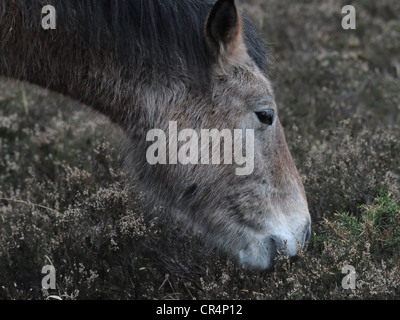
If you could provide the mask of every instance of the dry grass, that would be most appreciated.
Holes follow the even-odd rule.
[[[396,1],[356,1],[358,27],[356,31],[345,31],[340,28],[342,1],[287,1],[273,0],[257,2],[248,0],[244,7],[260,26],[274,58],[271,74],[287,139],[304,181],[314,222],[313,235],[309,249],[293,262],[280,255],[274,272],[255,272],[243,270],[227,257],[204,247],[196,234],[181,234],[179,227],[170,228],[171,223],[157,215],[158,208],[148,208],[139,189],[128,187],[126,174],[121,169],[117,146],[119,132],[104,119],[94,116],[88,123],[80,106],[62,97],[34,87],[1,79],[0,87],[0,299],[49,299],[57,297],[64,299],[297,299],[400,299],[399,227],[400,143],[400,93],[400,4]],[[50,259],[57,272],[57,290],[41,290],[41,269]],[[344,265],[354,265],[357,275],[357,287],[353,291],[341,288],[342,269]]]

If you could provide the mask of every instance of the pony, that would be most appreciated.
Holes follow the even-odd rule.
[[[311,234],[311,221],[304,187],[287,145],[279,119],[272,86],[268,76],[268,55],[263,40],[250,20],[238,10],[234,0],[95,0],[0,0],[0,75],[38,85],[69,97],[106,116],[124,132],[121,142],[125,163],[134,180],[140,181],[149,201],[162,206],[185,224],[200,230],[205,244],[210,244],[235,257],[240,264],[248,268],[271,269],[278,251],[293,257],[306,246]],[[202,129],[250,129],[254,131],[254,171],[248,175],[236,175],[233,165],[171,164],[151,164],[146,161],[146,151],[149,145],[145,135],[156,127],[166,132],[170,121],[176,122],[179,129],[190,128],[198,133]],[[56,29],[42,28],[42,7],[52,5],[56,13]]]

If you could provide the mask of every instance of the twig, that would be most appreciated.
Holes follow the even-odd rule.
[[[44,209],[50,211],[59,215],[61,215],[61,213],[56,210],[53,209],[42,205],[36,204],[22,200],[17,199],[1,198],[0,199],[0,200],[17,203],[28,205],[34,207],[36,207]]]
[[[347,243],[350,241],[347,239],[338,231],[334,227],[327,219],[324,219],[325,224],[334,232],[334,234],[345,242]]]
[[[399,211],[395,221],[393,225],[385,234],[382,239],[384,241],[386,241],[396,229],[399,226],[400,222],[400,209]]]

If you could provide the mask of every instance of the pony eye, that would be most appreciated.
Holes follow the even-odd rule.
[[[272,125],[274,121],[275,115],[275,111],[272,109],[268,109],[264,110],[255,112],[256,116],[258,117],[259,121],[267,125]]]

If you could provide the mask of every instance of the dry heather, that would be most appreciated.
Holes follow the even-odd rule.
[[[197,234],[182,232],[161,208],[149,208],[138,184],[128,188],[128,178],[122,170],[117,147],[120,133],[107,120],[95,115],[89,117],[80,105],[36,87],[0,79],[0,299],[44,299],[56,296],[66,299],[319,299],[400,299],[400,197],[399,192],[400,178],[400,1],[352,1],[357,10],[357,31],[341,30],[341,8],[347,2],[333,0],[285,1],[277,0],[247,1],[242,5],[259,25],[269,46],[273,60],[271,71],[282,121],[291,150],[304,181],[314,222],[313,236],[308,250],[293,262],[279,255],[276,268],[270,272],[246,271],[225,256],[212,249],[205,248]],[[52,263],[56,270],[57,290],[41,290],[42,266]],[[346,290],[341,287],[344,265],[353,265],[356,272],[356,288]]]

